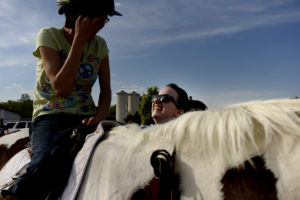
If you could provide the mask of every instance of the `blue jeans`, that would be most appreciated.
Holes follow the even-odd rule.
[[[46,115],[36,118],[32,124],[30,131],[30,137],[33,153],[31,156],[31,161],[26,171],[18,180],[10,192],[11,196],[24,200],[30,199],[31,200],[38,200],[45,199],[56,179],[59,173],[57,173],[59,163],[53,163],[53,153],[58,149],[67,141],[75,128],[81,124],[81,120],[90,116],[56,114],[54,115]]]

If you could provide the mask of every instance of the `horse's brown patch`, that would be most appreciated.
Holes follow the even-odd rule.
[[[179,190],[179,175],[175,171],[175,165],[174,161],[175,151],[173,152],[172,157],[169,152],[163,149],[161,149],[153,152],[151,157],[150,162],[154,170],[155,177],[150,181],[148,185],[134,193],[131,200],[179,200],[181,192]]]
[[[9,160],[11,158],[17,153],[25,148],[25,146],[29,141],[29,137],[24,138],[20,139],[8,149],[6,145],[0,145],[0,171],[4,166]]]
[[[178,181],[178,175],[175,176],[177,177],[175,182],[172,183],[170,183],[175,185],[176,186],[171,188],[165,187],[165,184],[167,184],[163,182],[158,178],[154,177],[145,188],[141,189],[140,189],[134,193],[131,199],[132,200],[179,200],[180,198],[180,192],[178,189],[179,182]],[[173,181],[175,180],[171,180],[169,181]]]
[[[223,186],[222,190],[224,195],[224,200],[241,200],[239,199],[248,200],[274,200],[278,199],[277,196],[276,183],[277,179],[275,178],[273,173],[269,170],[265,168],[265,162],[261,157],[257,156],[252,159],[253,164],[250,164],[250,162],[245,162],[243,167],[235,168],[231,169],[226,172],[221,181]]]
[[[159,179],[155,178],[153,178],[145,188],[141,189],[134,193],[131,199],[132,200],[143,200],[141,199],[148,200],[155,200],[159,199],[160,186],[160,182]]]

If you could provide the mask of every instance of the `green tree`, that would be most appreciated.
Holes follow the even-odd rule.
[[[130,112],[125,119],[125,122],[128,123],[135,123],[140,124],[141,122],[141,117],[138,112],[135,112],[135,113],[133,116]]]
[[[116,104],[111,106],[110,107],[109,112],[107,116],[107,119],[110,120],[116,120]]]
[[[20,95],[22,96],[21,97],[19,101],[22,102],[30,101],[31,99],[30,100],[30,95],[25,93]]]
[[[16,101],[10,100],[9,100],[6,102],[1,102],[0,105],[1,107],[13,112],[17,113],[21,115],[23,119],[29,119],[32,117],[33,107],[33,102],[30,98],[29,94],[22,94],[20,99]]]
[[[158,88],[159,87],[155,86],[147,89],[147,93],[145,94],[143,94],[140,104],[138,107],[138,113],[141,117],[141,123],[144,125],[148,125],[153,124],[153,120],[151,116],[151,105],[152,107],[151,99],[152,95],[158,94]]]

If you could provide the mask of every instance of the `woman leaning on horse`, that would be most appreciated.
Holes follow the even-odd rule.
[[[30,132],[30,137],[33,153],[31,156],[31,162],[25,174],[21,176],[11,190],[2,192],[2,196],[12,197],[16,199],[45,199],[51,188],[55,182],[56,175],[48,171],[56,169],[51,161],[55,150],[60,148],[66,141],[79,124],[90,126],[94,125],[105,119],[108,112],[111,100],[110,73],[108,50],[106,43],[104,39],[96,35],[105,25],[109,21],[108,16],[121,15],[119,12],[115,11],[113,0],[57,0],[58,10],[59,14],[65,14],[65,24],[63,28],[44,28],[39,31],[36,41],[36,48],[33,54],[37,58],[36,75],[36,81],[33,106],[33,123]],[[94,84],[98,77],[101,91],[99,96],[98,109],[96,107],[92,99],[91,92]]]

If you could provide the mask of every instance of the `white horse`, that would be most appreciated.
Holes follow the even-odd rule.
[[[234,105],[223,109],[192,112],[186,114],[165,124],[152,126],[142,130],[135,124],[117,127],[105,132],[106,125],[116,125],[111,123],[101,124],[104,128],[98,127],[97,131],[88,137],[85,144],[75,160],[70,178],[69,183],[60,199],[102,199],[106,200],[117,199],[132,199],[138,191],[145,189],[152,181],[155,176],[150,160],[152,153],[159,149],[163,149],[171,153],[175,152],[174,160],[176,167],[175,173],[179,175],[179,183],[178,187],[180,198],[184,200],[191,199],[207,200],[216,199],[245,199],[258,196],[263,198],[265,194],[256,194],[248,196],[235,196],[229,192],[235,189],[228,187],[226,177],[230,176],[229,171],[233,168],[242,166],[246,160],[253,166],[254,171],[259,168],[253,157],[260,156],[265,167],[273,176],[274,191],[275,199],[286,200],[300,199],[300,145],[300,100],[296,99],[281,100],[259,101]],[[95,149],[90,159],[85,153],[86,149]],[[86,165],[78,167],[80,162],[85,159]],[[261,186],[261,181],[256,181],[257,188]],[[102,141],[96,146],[98,138]],[[247,168],[248,163],[243,168]]]
[[[29,141],[29,133],[28,128],[24,128],[24,129],[19,130],[12,133],[7,134],[1,137],[0,138],[0,171],[7,161],[17,153],[23,149],[25,148],[25,146]],[[1,182],[0,184],[1,186]]]
[[[300,117],[300,100],[290,99],[288,100],[275,100],[260,102],[253,102],[235,105],[219,110],[212,110],[188,113],[176,119],[165,124],[157,125],[141,130],[135,125],[121,126],[110,131],[108,139],[98,145],[92,158],[78,195],[78,199],[130,199],[137,190],[145,187],[154,176],[153,170],[149,162],[152,152],[158,149],[165,149],[170,152],[176,151],[175,161],[180,180],[181,199],[224,199],[221,180],[227,170],[233,167],[237,167],[254,156],[261,155],[264,159],[266,167],[272,172],[277,180],[276,184],[277,198],[283,200],[291,200],[300,199]]]

